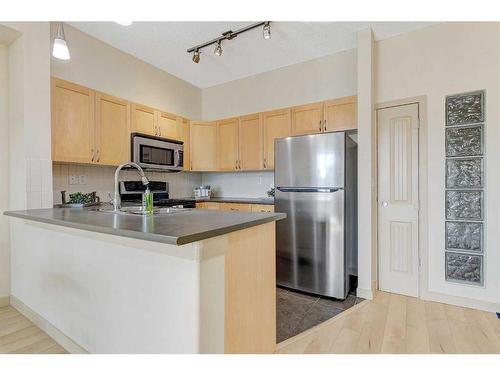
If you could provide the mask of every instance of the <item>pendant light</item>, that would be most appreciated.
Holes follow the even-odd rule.
[[[52,55],[56,58],[63,60],[70,60],[70,55],[65,36],[63,24],[61,21],[58,26],[57,32],[54,39]]]

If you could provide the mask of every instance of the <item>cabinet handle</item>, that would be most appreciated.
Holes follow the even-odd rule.
[[[324,131],[326,132],[327,131],[326,120],[324,120]]]
[[[91,162],[94,162],[95,156],[95,154],[94,149],[91,149],[92,159],[91,157]]]
[[[267,168],[266,163],[266,158],[264,158],[263,161],[263,166],[265,170]]]
[[[322,122],[320,119],[319,124],[319,130],[321,133],[322,129]]]
[[[97,157],[96,162],[99,163],[100,161],[100,151],[98,148],[97,153]]]

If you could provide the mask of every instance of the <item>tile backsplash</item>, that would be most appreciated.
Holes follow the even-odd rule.
[[[239,197],[258,198],[267,197],[266,193],[274,183],[274,172],[270,171],[263,171],[261,172],[239,172],[233,173],[229,172],[221,173],[217,172],[205,173],[202,174],[202,181],[203,185],[210,185],[212,189],[212,195],[220,197]]]
[[[60,191],[67,190],[67,198],[70,193],[79,192],[89,193],[95,191],[102,201],[109,201],[108,193],[113,194],[114,188],[114,175],[116,168],[107,166],[95,166],[53,163],[53,198],[55,204],[61,203],[61,195]],[[170,197],[175,198],[192,197],[194,188],[202,183],[201,173],[188,173],[182,172],[176,173],[146,172],[147,177],[151,180],[160,181],[166,181],[169,183]],[[122,170],[120,173],[120,180],[138,180],[139,176],[136,170]],[[77,180],[75,184],[70,184],[70,176],[76,176]],[[78,180],[80,176],[85,176],[83,181]]]

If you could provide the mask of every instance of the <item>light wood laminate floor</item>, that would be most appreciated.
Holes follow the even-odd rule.
[[[42,331],[20,313],[12,307],[9,306],[0,308],[0,354],[12,353],[25,354],[59,354],[66,353],[65,349],[58,344],[44,332]]]
[[[374,300],[362,302],[327,321],[283,342],[278,345],[277,352],[282,354],[319,353],[432,353],[446,354],[459,353],[500,353],[500,320],[492,313],[433,302],[423,301],[419,299],[381,292],[377,292]],[[67,353],[62,347],[12,307],[1,307],[0,312],[0,353]]]
[[[316,327],[283,342],[278,345],[277,352],[282,354],[309,353],[436,353],[442,354],[463,353],[500,353],[500,320],[492,313],[422,300],[378,291],[373,301],[364,301]]]

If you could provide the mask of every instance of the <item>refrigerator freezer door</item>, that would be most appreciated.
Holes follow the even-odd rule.
[[[344,179],[345,132],[333,133],[284,138],[276,140],[275,153],[275,186],[280,187],[344,187],[345,182]]]
[[[285,287],[336,298],[345,299],[347,292],[346,281],[344,241],[344,206],[345,194],[344,190],[332,189],[328,192],[311,192],[307,189],[300,191],[292,191],[288,189],[276,190],[275,207],[276,212],[283,212],[287,214],[287,220],[277,221],[277,284]]]

